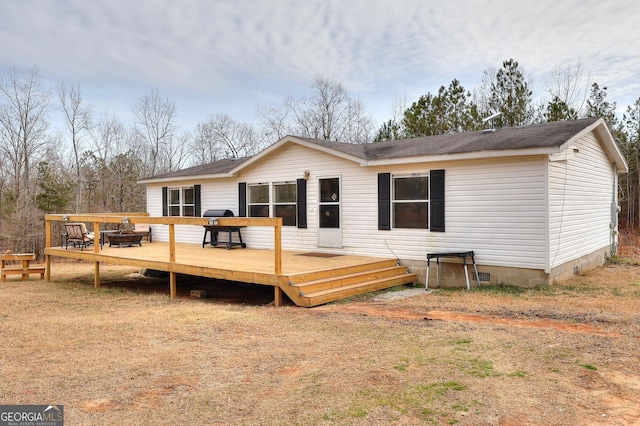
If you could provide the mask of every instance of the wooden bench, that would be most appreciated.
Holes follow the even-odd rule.
[[[44,279],[46,268],[45,266],[31,266],[29,262],[35,260],[35,254],[31,253],[20,253],[16,254],[0,254],[0,275],[2,283],[7,281],[7,275],[22,275],[22,281],[26,280],[30,274],[40,273],[40,279]],[[19,265],[13,265],[7,266],[6,262],[10,262],[11,261],[18,261],[22,263]]]

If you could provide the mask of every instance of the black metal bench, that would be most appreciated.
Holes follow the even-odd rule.
[[[473,264],[477,282],[479,287],[480,283],[479,278],[474,256],[474,251],[462,251],[458,252],[450,251],[452,252],[447,252],[427,253],[427,264],[425,285],[425,289],[428,290],[429,279],[430,261],[432,259],[436,259],[437,267],[437,284],[439,288],[439,264],[441,258],[462,258],[464,267],[467,290],[471,289],[469,279],[466,259],[470,257]]]

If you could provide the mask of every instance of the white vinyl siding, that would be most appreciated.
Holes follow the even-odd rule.
[[[351,162],[298,145],[290,144],[242,172],[242,176],[237,180],[244,182],[271,182],[275,184],[281,182],[293,182],[305,176],[305,172],[309,171],[309,177],[307,181],[307,228],[298,228],[294,226],[282,226],[282,243],[283,249],[292,250],[317,250],[318,209],[318,177],[336,176],[349,175],[358,170],[359,166]],[[254,248],[273,248],[273,230],[269,228],[254,228],[243,229],[243,237],[247,242],[248,246]]]
[[[427,230],[407,229],[394,229],[390,231],[375,231],[375,238],[364,238],[372,242],[379,241],[377,254],[386,256],[394,255],[401,259],[426,260],[426,252],[474,250],[478,262],[488,265],[542,269],[545,264],[545,189],[543,184],[545,173],[545,156],[531,158],[479,160],[417,165],[388,170],[395,174],[406,173],[423,173],[433,169],[445,169],[445,206],[446,232],[431,232]]]
[[[552,268],[608,246],[610,242],[611,204],[613,200],[613,169],[604,151],[594,135],[590,133],[580,139],[565,152],[566,161],[553,161],[549,163],[549,177],[550,205],[549,210],[550,224],[549,228],[550,246],[550,267]]]
[[[184,187],[191,186],[197,184],[201,184],[201,208],[204,210],[196,213],[196,217],[201,217],[203,211],[209,209],[228,209],[233,211],[234,215],[238,216],[238,184],[236,180],[232,179],[219,179],[204,182],[200,181],[190,181],[179,184]],[[148,185],[147,196],[147,210],[151,216],[162,216],[162,187],[172,185],[162,184],[154,184]],[[204,233],[204,228],[199,226],[181,225],[175,225],[175,236],[177,242],[197,243],[201,244]],[[153,225],[153,237],[154,241],[168,241],[168,226],[164,225]]]
[[[254,175],[263,181],[294,178],[308,169],[312,174],[307,184],[308,204],[308,228],[303,230],[283,228],[283,248],[288,249],[316,249],[317,215],[317,170],[322,171],[322,176],[340,175],[342,187],[342,207],[343,253],[380,256],[394,256],[401,259],[426,260],[426,252],[449,250],[475,250],[480,260],[486,264],[543,269],[545,265],[545,178],[546,156],[524,159],[501,159],[374,168],[368,168],[299,146],[294,145],[278,153],[277,157],[249,171],[240,179],[250,181]],[[446,232],[438,233],[423,229],[394,229],[390,231],[378,231],[377,226],[377,173],[388,172],[397,175],[426,174],[433,169],[446,169],[445,200]],[[272,239],[271,231],[254,228],[243,232],[250,247],[271,247]],[[290,176],[283,175],[282,170],[291,171],[295,164],[304,164]]]
[[[500,159],[368,168],[342,159],[297,145],[290,145],[270,158],[244,171],[240,178],[197,182],[202,185],[202,209],[228,208],[238,215],[238,182],[274,182],[291,180],[302,177],[307,169],[310,173],[307,188],[308,228],[282,227],[283,248],[290,250],[317,250],[318,202],[318,177],[340,176],[342,187],[342,212],[343,248],[339,251],[346,254],[381,256],[412,260],[426,260],[426,253],[447,250],[476,250],[477,261],[485,264],[543,269],[545,264],[545,190],[543,184],[546,163],[542,156],[530,159]],[[428,174],[431,169],[446,169],[445,202],[446,232],[431,232],[425,229],[394,229],[390,231],[377,230],[377,174],[385,171],[394,175]],[[250,227],[242,230],[243,238],[251,248],[273,248],[273,231],[269,228]],[[176,227],[176,240],[201,243],[203,232],[202,227]],[[149,212],[153,215],[161,215],[161,184],[149,193]],[[158,234],[154,228],[154,239],[168,241],[167,229],[160,228]]]
[[[230,209],[238,216],[238,182],[285,182],[307,177],[307,228],[282,227],[283,250],[321,251],[317,246],[318,216],[318,178],[339,177],[341,184],[341,220],[343,248],[330,251],[346,254],[378,256],[425,262],[427,252],[455,250],[474,250],[479,264],[496,266],[545,270],[553,260],[554,266],[608,245],[611,198],[611,166],[594,136],[590,133],[575,145],[579,151],[568,163],[558,161],[550,162],[547,155],[435,162],[404,165],[367,167],[323,152],[292,143],[285,145],[231,178],[181,182],[180,186],[201,184],[201,209]],[[427,229],[406,229],[378,230],[377,173],[389,173],[393,176],[428,175],[431,170],[445,169],[445,232],[432,232]],[[273,248],[273,232],[271,228],[249,227],[242,230],[243,238],[249,248]],[[148,190],[148,212],[154,216],[162,216],[162,187],[172,184],[150,184]],[[203,227],[176,226],[176,239],[181,242],[202,243]],[[154,228],[154,240],[168,241],[167,227]]]

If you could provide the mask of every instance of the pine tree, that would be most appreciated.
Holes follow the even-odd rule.
[[[498,128],[503,127],[512,127],[530,124],[534,121],[535,111],[532,101],[533,92],[530,88],[530,84],[525,78],[524,74],[520,69],[517,61],[510,59],[503,62],[503,67],[497,71],[495,78],[491,84],[491,93],[488,105],[491,111],[502,113],[494,121],[494,126]]]
[[[566,120],[574,120],[578,118],[577,112],[563,101],[556,96],[551,102],[547,104],[546,109],[544,113],[544,119],[548,122],[552,122]]]
[[[471,99],[471,94],[465,90],[458,80],[454,79],[447,88],[442,85],[436,95],[429,93],[422,96],[405,111],[403,122],[406,137],[419,137],[476,130],[480,128],[478,109]]]

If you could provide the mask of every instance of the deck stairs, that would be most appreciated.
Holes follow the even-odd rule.
[[[354,296],[396,286],[414,283],[417,279],[415,274],[409,273],[406,266],[399,265],[395,259],[388,259],[354,266],[286,276],[279,286],[296,305],[306,307],[311,307]]]

